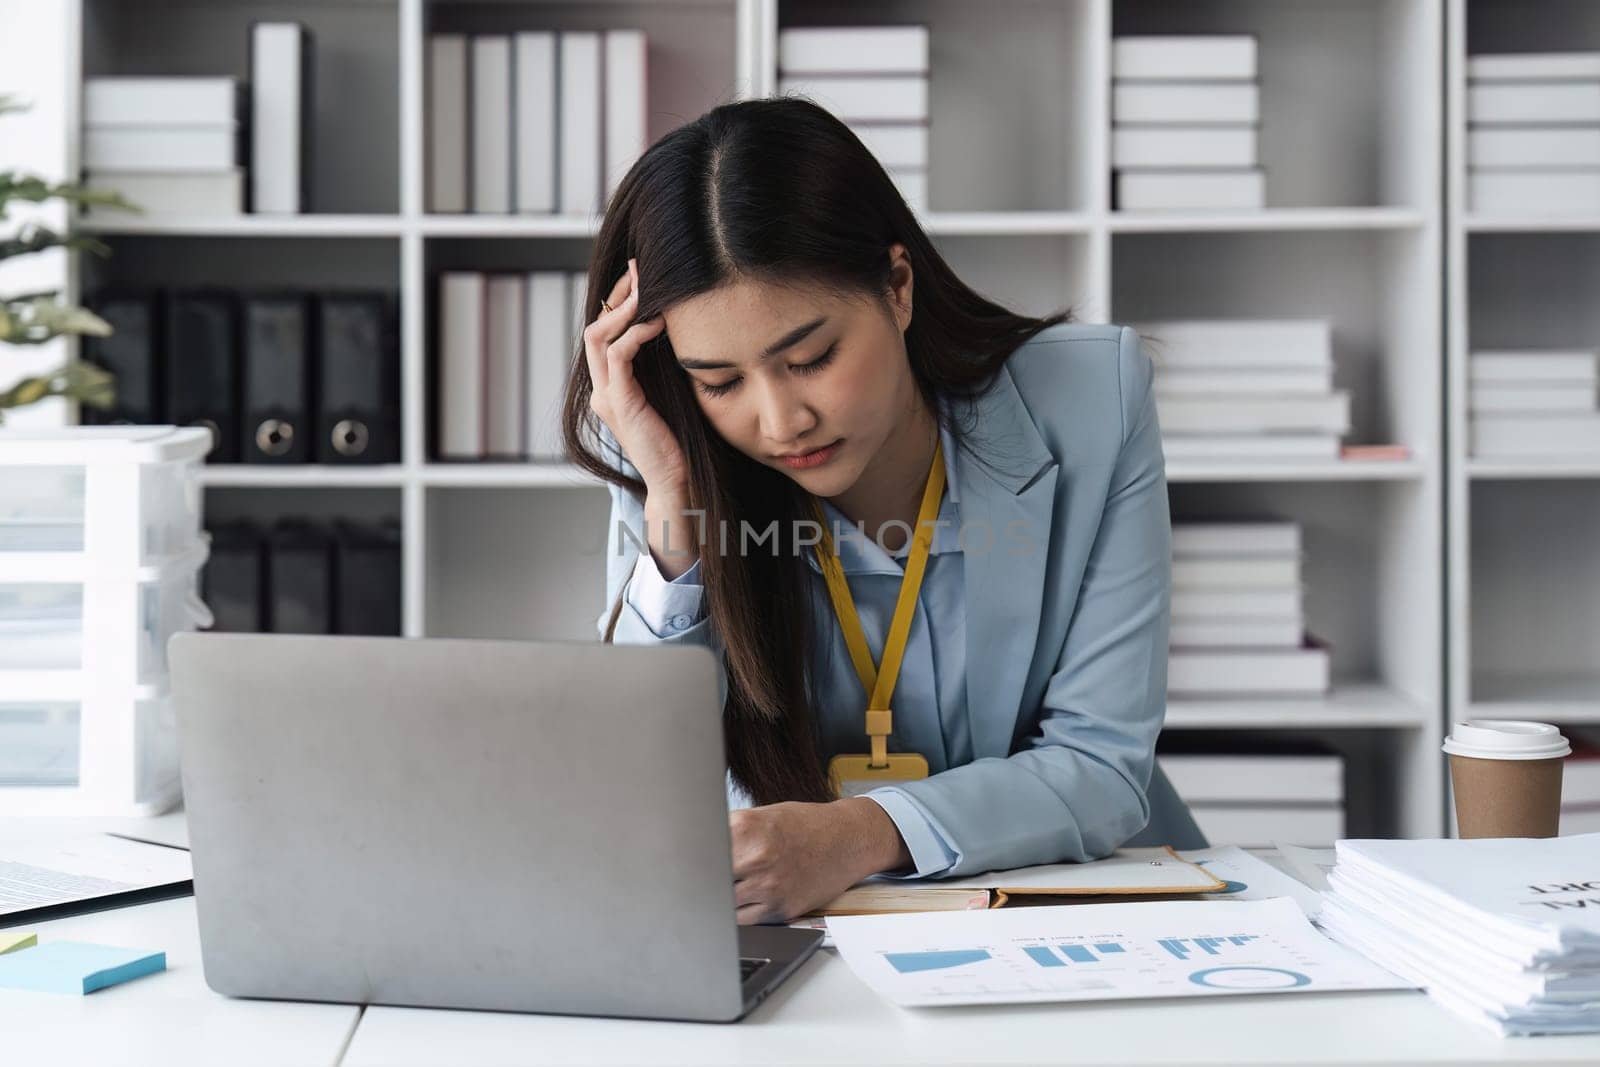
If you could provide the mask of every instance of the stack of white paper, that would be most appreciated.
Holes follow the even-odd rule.
[[[1483,458],[1571,457],[1600,454],[1600,365],[1594,352],[1529,351],[1481,351],[1469,356],[1469,418],[1471,454]]]
[[[438,456],[447,459],[560,459],[563,454],[559,422],[568,369],[582,329],[582,302],[588,281],[584,272],[542,271],[522,274],[449,271],[440,277]]]
[[[1482,213],[1525,215],[1580,215],[1600,213],[1600,52],[1478,55],[1468,59],[1468,200],[1471,210]]]
[[[929,29],[921,25],[786,28],[779,31],[779,95],[806,95],[844,121],[882,165],[913,210],[928,211],[929,111],[928,107]]]
[[[1439,1003],[1502,1034],[1600,1032],[1600,833],[1548,839],[1341,840],[1318,922],[1331,935],[1383,967],[1424,987]]]
[[[1120,210],[1182,210],[1259,209],[1265,205],[1264,178],[1258,151],[1259,99],[1256,38],[1247,36],[1142,36],[1117,38],[1112,42],[1113,156],[1116,206]]]
[[[1334,389],[1330,323],[1325,320],[1218,320],[1149,321],[1135,325],[1157,366],[1154,387],[1167,460],[1298,460],[1339,458],[1341,437],[1350,429],[1349,393]]]
[[[1296,522],[1174,523],[1172,534],[1172,583],[1167,692],[1175,698],[1257,695],[1317,696],[1327,692],[1330,666],[1327,647],[1304,633],[1301,570],[1301,530]],[[1207,835],[1233,842],[1233,834]]]
[[[642,30],[620,29],[603,31],[525,32],[512,35],[431,34],[428,43],[428,210],[443,213],[591,214],[602,211],[624,176],[647,147],[647,40]]]
[[[120,193],[150,216],[182,215],[201,218],[238,215],[245,209],[244,169],[241,164],[241,86],[235,79],[218,77],[94,77],[85,81],[83,161],[88,186]],[[105,209],[89,208],[88,215],[100,215]]]

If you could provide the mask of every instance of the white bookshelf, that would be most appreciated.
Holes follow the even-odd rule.
[[[399,292],[403,438],[401,463],[377,468],[207,468],[209,514],[350,512],[398,515],[404,532],[404,628],[407,635],[590,638],[602,605],[607,492],[562,464],[440,463],[429,458],[432,286],[441,268],[582,269],[597,218],[445,216],[423,212],[423,53],[426,32],[641,27],[671,61],[650,64],[651,140],[718,103],[775,91],[778,26],[927,23],[932,45],[929,231],[958,272],[987,295],[1032,314],[1073,307],[1079,319],[1098,322],[1185,316],[1327,316],[1333,323],[1338,386],[1352,391],[1353,443],[1405,443],[1411,458],[1384,462],[1172,464],[1173,517],[1278,516],[1303,523],[1308,628],[1332,643],[1335,690],[1326,700],[1172,702],[1168,729],[1289,732],[1324,738],[1351,762],[1353,783],[1393,802],[1352,813],[1352,833],[1431,835],[1443,830],[1443,573],[1441,95],[1443,0],[997,0],[979,5],[962,0],[583,0],[458,3],[445,0],[83,0],[83,73],[231,73],[243,76],[245,27],[256,17],[300,18],[344,66],[337,86],[320,85],[327,125],[313,179],[316,214],[289,219],[105,220],[91,227],[115,249],[108,264],[84,263],[85,280],[371,286]],[[1109,81],[1112,33],[1250,32],[1260,40],[1267,209],[1251,213],[1137,215],[1111,211]]]
[[[1600,50],[1600,6],[1575,0],[1449,0],[1447,11],[1447,358],[1447,695],[1451,718],[1492,717],[1535,719],[1567,727],[1600,725],[1600,665],[1596,656],[1600,607],[1600,460],[1480,459],[1469,455],[1467,388],[1469,353],[1476,348],[1600,348],[1600,217],[1520,218],[1472,213],[1466,200],[1466,57],[1478,53]]]

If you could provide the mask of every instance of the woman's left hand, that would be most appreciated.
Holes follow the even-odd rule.
[[[861,796],[824,803],[785,802],[729,812],[737,915],[739,924],[787,921],[822,906],[865,877],[909,862],[909,855],[891,819],[879,804]]]

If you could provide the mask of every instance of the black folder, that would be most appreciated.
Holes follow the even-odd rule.
[[[243,414],[239,447],[246,463],[291,464],[309,462],[312,451],[312,414],[311,300],[304,294],[261,294],[248,297],[243,304],[242,402]]]
[[[209,557],[202,573],[202,597],[214,615],[213,630],[219,632],[259,632],[263,630],[264,536],[259,524],[247,518],[214,524],[210,529],[212,537]]]
[[[318,427],[316,457],[321,462],[344,464],[397,463],[400,457],[399,428],[399,373],[392,301],[383,293],[322,295],[318,311]]]
[[[83,406],[80,416],[82,423],[88,425],[161,423],[165,418],[160,356],[161,346],[158,298],[155,292],[116,292],[106,291],[92,300],[89,306],[111,326],[113,333],[106,337],[83,337],[82,359],[115,375],[115,399],[113,407],[106,410]]]
[[[174,292],[167,298],[165,331],[167,418],[178,425],[205,425],[213,430],[214,447],[208,457],[208,462],[239,462],[239,440],[238,316],[236,299],[232,293],[212,290]]]
[[[342,521],[335,522],[336,562],[335,631],[340,634],[384,636],[399,636],[401,632],[401,534],[398,520],[389,519],[378,523]]]
[[[326,528],[307,519],[279,519],[273,526],[268,537],[267,564],[268,595],[267,628],[270,632],[322,634],[332,633],[333,563],[332,541]]]

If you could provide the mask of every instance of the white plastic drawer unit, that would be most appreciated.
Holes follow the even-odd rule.
[[[211,625],[211,613],[199,596],[199,576],[209,548],[197,539],[185,554],[159,567],[144,569],[127,578],[102,577],[76,582],[32,582],[0,581],[0,679],[10,672],[92,672],[98,685],[161,687],[166,679],[166,642],[174,633]]]
[[[0,430],[0,582],[12,574],[108,572],[151,566],[183,553],[199,538],[201,523],[201,489],[188,471],[210,448],[210,431],[199,427],[111,426],[36,431]]]
[[[177,749],[166,656],[167,640],[176,632],[211,626],[211,615],[198,594],[200,573],[209,553],[209,540],[202,532],[202,491],[193,472],[211,446],[209,430],[166,426],[110,426],[41,431],[0,430],[0,814],[136,815],[163,812],[180,798]]]

